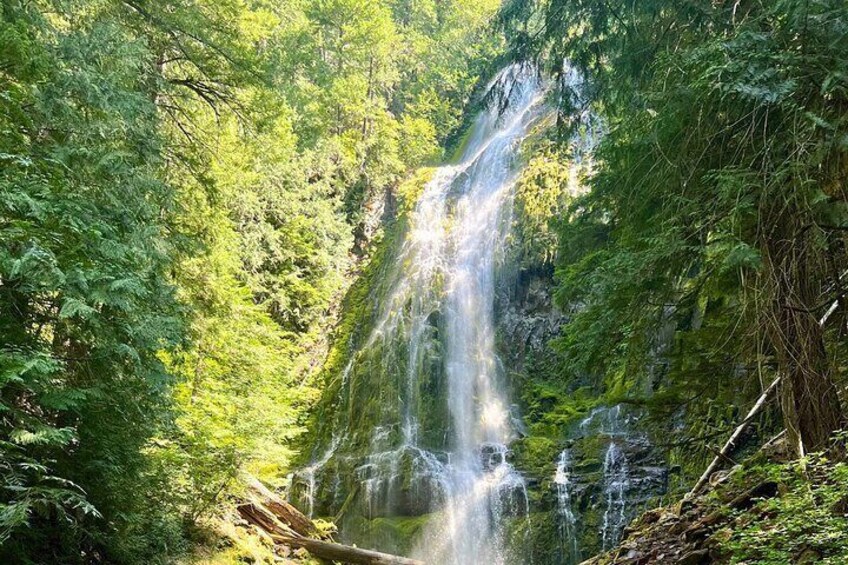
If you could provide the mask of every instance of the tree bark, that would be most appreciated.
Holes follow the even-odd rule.
[[[292,537],[297,537],[301,535],[278,520],[270,511],[259,504],[251,503],[246,503],[238,506],[237,511],[245,520],[270,534],[279,536]]]
[[[812,308],[821,295],[821,273],[804,234],[786,237],[767,246],[764,255],[767,275],[771,280],[771,306],[767,326],[781,372],[781,404],[790,445],[798,456],[825,448],[834,432],[842,428],[843,420],[840,401],[825,347],[823,330]]]
[[[316,536],[318,532],[313,522],[292,505],[270,490],[258,480],[252,477],[248,477],[247,482],[251,494],[259,503],[270,511],[277,519],[297,533],[304,536]]]

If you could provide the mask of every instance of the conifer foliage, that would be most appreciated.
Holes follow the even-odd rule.
[[[366,203],[390,190],[404,173],[441,153],[441,145],[461,123],[463,107],[501,43],[486,28],[498,5],[493,1],[407,2],[346,0],[9,0],[0,5],[0,555],[0,561],[19,563],[167,563],[184,548],[191,525],[214,510],[244,468],[274,481],[286,469],[307,408],[317,395],[309,375],[320,353],[331,304],[344,288],[356,237],[362,237]]]
[[[561,72],[564,58],[582,70],[591,86],[591,105],[607,120],[609,131],[598,150],[596,175],[588,181],[589,191],[573,204],[569,218],[560,223],[560,251],[557,268],[559,301],[565,307],[581,305],[558,345],[574,370],[593,373],[621,393],[624,380],[637,380],[660,401],[698,411],[698,399],[734,399],[737,391],[759,389],[781,376],[781,405],[786,427],[798,454],[823,449],[844,420],[839,391],[844,382],[846,229],[848,104],[848,25],[844,2],[827,0],[781,0],[773,2],[712,2],[547,0],[539,2],[507,2],[500,16],[517,54],[542,60],[554,73]]]

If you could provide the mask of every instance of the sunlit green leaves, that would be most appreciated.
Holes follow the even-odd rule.
[[[0,329],[0,487],[1,559],[74,561],[96,555],[111,562],[151,562],[172,557],[184,544],[182,525],[212,512],[240,470],[249,468],[279,479],[294,452],[293,441],[303,430],[303,413],[318,395],[309,378],[325,345],[328,321],[352,265],[351,249],[372,199],[391,193],[403,176],[421,163],[439,158],[441,142],[459,127],[467,100],[500,43],[486,28],[498,2],[470,0],[420,3],[325,0],[258,1],[226,0],[34,0],[11,0],[0,7]]]

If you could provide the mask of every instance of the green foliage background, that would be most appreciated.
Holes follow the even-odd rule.
[[[680,439],[697,462],[711,456],[699,438],[714,438],[739,418],[733,406],[748,405],[778,374],[786,377],[780,401],[786,425],[813,449],[845,421],[834,393],[844,380],[844,285],[846,206],[846,66],[848,47],[844,2],[828,0],[724,3],[705,2],[544,0],[537,2],[506,2],[499,16],[515,57],[537,59],[558,81],[558,129],[551,134],[554,146],[566,150],[581,121],[573,119],[576,99],[604,120],[606,132],[595,152],[595,167],[584,181],[585,191],[567,203],[550,224],[556,233],[556,300],[571,316],[555,346],[562,364],[549,377],[567,395],[590,375],[592,385],[610,400],[647,404],[662,422],[686,417]],[[573,66],[587,79],[577,98],[564,77]],[[822,329],[818,322],[833,303],[838,305]],[[556,169],[543,175],[558,183]]]
[[[11,0],[0,5],[0,359],[0,560],[18,563],[167,563],[183,552],[193,526],[217,510],[245,470],[272,482],[283,479],[304,425],[305,411],[318,397],[313,371],[325,353],[336,304],[365,248],[369,207],[415,167],[436,159],[464,118],[464,107],[502,45],[488,25],[498,6],[496,1],[236,0]]]
[[[534,60],[563,88],[566,59],[587,77],[584,109],[569,92],[554,92],[555,126],[547,137],[535,136],[516,192],[514,252],[523,271],[555,272],[555,298],[570,320],[548,354],[532,361],[521,391],[531,434],[515,447],[532,465],[550,464],[558,446],[551,438],[600,401],[646,405],[657,421],[677,423],[668,454],[691,475],[710,454],[708,440],[721,436],[770,380],[783,374],[782,413],[790,432],[811,443],[845,423],[836,387],[844,387],[846,367],[845,265],[848,228],[848,29],[844,0],[779,0],[772,2],[537,0],[130,0],[5,0],[0,15],[0,561],[16,563],[169,563],[185,551],[196,525],[219,510],[246,471],[275,484],[287,473],[322,387],[332,388],[370,287],[378,284],[390,241],[374,251],[380,205],[409,207],[427,171],[402,188],[398,183],[416,168],[439,161],[456,144],[479,80],[505,61],[506,36],[513,58]],[[571,133],[585,125],[571,118],[586,109],[603,118],[607,131],[589,168],[575,168]],[[766,540],[769,560],[786,556],[777,538],[747,529],[728,541],[741,553],[749,541]],[[837,464],[825,481],[828,501],[844,472]],[[763,434],[776,427],[773,411],[757,422]],[[817,323],[835,302],[827,324]]]

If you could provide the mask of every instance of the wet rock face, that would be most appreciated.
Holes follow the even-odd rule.
[[[436,454],[411,446],[404,446],[396,450],[377,453],[369,456],[365,463],[356,469],[357,480],[364,488],[361,499],[363,504],[362,515],[370,518],[398,516],[419,516],[436,510],[442,506],[448,494],[444,478],[447,454],[441,453]]]
[[[666,491],[668,486],[668,468],[663,455],[657,448],[638,410],[623,406],[599,407],[571,426],[559,437],[541,436],[529,439],[544,440],[561,447],[550,456],[550,466],[541,471],[538,467],[521,469],[523,461],[517,461],[517,467],[525,472],[536,511],[546,517],[539,530],[554,532],[552,536],[536,539],[532,551],[536,561],[568,564],[577,563],[605,548],[613,547],[621,540],[625,527],[648,504]],[[527,376],[529,358],[551,358],[550,341],[559,335],[562,325],[568,323],[568,317],[553,305],[550,293],[553,284],[551,272],[540,271],[519,273],[503,284],[497,303],[498,329],[501,342],[500,350],[507,374]],[[520,377],[513,380],[513,386],[522,386]],[[543,374],[536,377],[546,379],[553,376]]]
[[[567,320],[566,316],[554,306],[550,292],[553,282],[551,273],[546,271],[538,272],[522,272],[503,283],[497,297],[496,307],[497,323],[503,343],[501,355],[509,371],[523,371],[527,354],[544,352],[547,348],[549,341],[558,335],[561,327]]]
[[[586,556],[602,549],[608,549],[618,543],[627,524],[652,500],[666,491],[668,484],[668,470],[660,452],[652,445],[648,433],[642,428],[638,411],[619,405],[611,407],[602,407],[595,410],[572,430],[569,449],[574,462],[570,480],[576,525],[575,531],[581,555]]]

